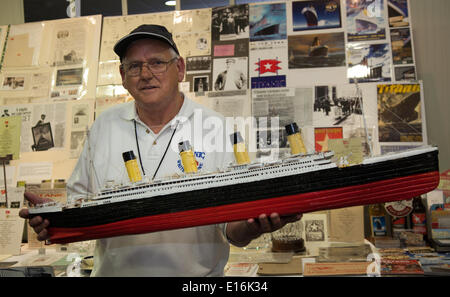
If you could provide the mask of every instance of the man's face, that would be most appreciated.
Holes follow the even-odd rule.
[[[227,61],[226,64],[226,69],[231,69],[234,63],[234,61]]]
[[[142,68],[141,74],[137,76],[129,76],[124,69],[120,68],[123,86],[126,88],[136,101],[137,104],[147,105],[166,105],[175,98],[178,92],[178,83],[182,81],[184,77],[185,65],[183,59],[181,58],[167,65],[167,71],[161,74],[153,75],[145,65]],[[135,62],[148,62],[153,60],[168,61],[175,57],[169,49],[171,47],[164,42],[152,39],[142,39],[132,43],[128,48],[125,56],[123,60],[123,64]]]

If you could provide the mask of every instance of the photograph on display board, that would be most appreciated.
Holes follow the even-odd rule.
[[[389,44],[385,43],[380,44],[356,44],[348,46],[348,64],[347,75],[351,83],[356,82],[364,82],[391,81],[391,54]]]
[[[45,151],[55,146],[54,144],[52,132],[51,125],[50,123],[45,123],[41,122],[36,125],[37,126],[32,127],[32,132],[34,143],[32,146],[32,150],[35,151]]]
[[[25,77],[23,76],[16,76],[10,77],[12,76],[6,76],[3,81],[3,83],[1,89],[3,91],[9,91],[11,90],[16,91],[20,91],[25,90]]]
[[[250,11],[249,19],[250,33],[250,41],[273,40],[286,39],[287,34],[286,31],[286,3],[276,3],[274,4],[266,4],[250,5],[249,9]]]
[[[56,79],[56,86],[82,85],[83,73],[83,68],[75,68],[73,69],[61,69],[57,70]]]
[[[408,0],[388,0],[388,11],[389,23],[390,27],[404,27],[409,26]]]
[[[87,28],[81,24],[81,19],[79,24],[75,27],[73,23],[61,24],[61,28],[56,31],[55,42],[54,44],[55,46],[53,66],[69,65],[76,64],[81,64],[85,60],[86,56],[85,48],[87,40]]]
[[[186,72],[185,81],[189,83],[190,88],[190,92],[202,92],[211,90],[211,75],[212,67],[211,56],[199,56],[195,57],[186,57]]]
[[[212,18],[211,27],[212,39],[213,41],[220,40],[232,40],[236,39],[249,38],[249,9],[247,4],[242,4],[244,5],[239,5],[223,7],[213,8],[212,11]]]
[[[411,64],[415,61],[413,61],[412,45],[410,29],[408,28],[397,28],[390,30],[392,50],[393,61],[394,65],[405,64]]]
[[[203,92],[208,91],[210,90],[209,85],[209,75],[199,75],[193,77],[193,91],[196,92]]]
[[[344,33],[328,33],[324,34],[316,34],[292,36],[288,36],[288,49],[289,69],[306,68],[331,67],[340,67],[345,66],[345,50]]]
[[[249,65],[249,70],[251,78],[251,89],[262,88],[273,88],[286,87],[286,75],[288,70],[287,47],[287,40],[274,40],[270,41],[253,42],[250,44]]]
[[[211,52],[211,47],[210,32],[191,32],[187,33],[183,33],[175,34],[174,33],[173,38],[182,57],[196,56],[209,55]]]
[[[384,0],[362,0],[358,1],[352,0],[346,0],[346,11],[347,33],[348,42],[359,41],[380,40],[386,38],[386,23],[384,7]]]
[[[352,85],[342,85],[340,86],[315,86],[315,92],[313,118],[315,125],[326,125],[330,126],[343,125],[359,125],[362,117],[361,100],[363,99],[357,96],[355,87]]]
[[[343,137],[343,128],[341,127],[321,127],[319,128],[315,128],[314,130],[315,144],[315,151],[318,152],[323,152],[329,150],[328,147],[328,140],[331,139],[342,139]]]
[[[396,81],[411,80],[416,80],[415,67],[413,66],[400,66],[394,68],[395,75],[395,79]]]
[[[293,31],[313,30],[322,29],[341,28],[341,19],[340,4],[339,0],[321,0],[319,1],[297,1],[292,3],[292,11]]]
[[[248,57],[233,57],[235,58],[230,58],[214,59],[213,67],[214,91],[220,91],[243,90],[248,88]]]
[[[195,56],[191,57],[187,57],[186,60],[186,73],[193,73],[206,72],[211,71],[211,56]]]
[[[379,141],[382,142],[423,142],[422,128],[421,99],[420,84],[383,84],[377,86]]]

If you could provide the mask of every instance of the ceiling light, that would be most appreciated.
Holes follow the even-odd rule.
[[[175,6],[176,5],[176,1],[167,1],[166,0],[165,5],[170,6]]]

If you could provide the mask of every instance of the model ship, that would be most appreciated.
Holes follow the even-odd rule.
[[[251,163],[242,138],[238,132],[231,136],[237,163],[222,172],[203,174],[198,173],[193,154],[188,142],[179,144],[181,158],[186,173],[183,177],[147,182],[137,181],[130,186],[119,188],[105,188],[97,194],[84,200],[78,205],[43,204],[29,210],[31,216],[42,216],[50,221],[49,231],[51,243],[64,243],[124,235],[145,233],[241,220],[275,212],[284,215],[409,199],[432,190],[439,184],[438,155],[437,147],[429,146],[365,159],[362,164],[340,167],[331,160],[334,154],[330,151],[311,154],[307,154],[298,126],[294,123],[286,127],[292,155],[274,162],[264,163]]]

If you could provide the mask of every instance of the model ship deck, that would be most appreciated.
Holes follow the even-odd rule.
[[[366,159],[362,164],[340,168],[330,160],[330,156],[323,154],[288,159],[283,162],[263,166],[243,167],[221,173],[207,174],[149,184],[143,184],[130,188],[102,192],[92,201],[83,203],[82,207],[68,208],[52,212],[44,208],[32,210],[32,215],[39,215],[50,220],[50,241],[54,243],[63,243],[131,234],[136,234],[226,222],[251,218],[262,214],[276,212],[283,215],[408,199],[433,190],[439,184],[438,151],[436,147],[427,147],[400,153]]]

